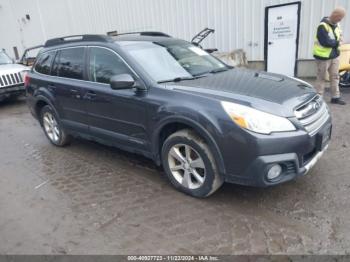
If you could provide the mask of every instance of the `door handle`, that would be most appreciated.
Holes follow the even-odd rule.
[[[70,92],[72,95],[74,97],[78,99],[82,98],[81,97],[79,90],[71,89]]]
[[[90,100],[94,100],[97,95],[96,93],[92,91],[88,91],[84,96],[85,99]]]
[[[268,45],[272,45],[274,43],[272,42],[268,42]]]

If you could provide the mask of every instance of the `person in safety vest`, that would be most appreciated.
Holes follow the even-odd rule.
[[[347,104],[340,98],[339,83],[339,56],[340,54],[339,47],[341,43],[342,35],[340,27],[338,23],[345,17],[346,11],[343,7],[338,7],[333,11],[329,17],[324,17],[319,25],[317,29],[313,51],[314,58],[316,59],[317,69],[317,79],[315,87],[320,95],[323,95],[325,86],[325,79],[326,73],[328,70],[330,81],[330,86],[332,98],[331,99],[331,103],[336,104],[343,105]]]

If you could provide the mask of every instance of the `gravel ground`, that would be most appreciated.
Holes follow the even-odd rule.
[[[24,100],[0,103],[0,254],[7,254],[222,254],[350,254],[350,244],[350,90],[344,90],[344,98],[349,104],[345,107],[330,105],[334,121],[333,137],[328,151],[307,176],[272,188],[260,189],[227,184],[208,199],[201,200],[192,198],[176,191],[168,184],[161,169],[145,158],[83,140],[74,140],[70,146],[63,148],[54,147],[49,143],[39,125],[30,114]]]

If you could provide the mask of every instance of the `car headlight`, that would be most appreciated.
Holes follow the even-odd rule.
[[[292,131],[296,130],[295,126],[286,118],[278,116],[257,110],[250,107],[245,106],[229,102],[222,101],[221,104],[225,111],[236,124],[245,129],[258,133],[265,134],[269,134],[273,132],[279,132]]]

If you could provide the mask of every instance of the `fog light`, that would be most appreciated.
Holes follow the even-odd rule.
[[[269,180],[273,180],[280,176],[282,172],[282,167],[278,164],[274,165],[269,169],[269,170],[267,174],[268,181]]]

